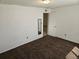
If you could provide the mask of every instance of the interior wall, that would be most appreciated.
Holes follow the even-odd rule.
[[[0,4],[0,53],[1,53],[14,48],[23,44],[27,43],[43,36],[43,32],[42,33],[41,35],[38,35],[38,21],[37,23],[38,18],[44,19],[43,18],[43,14],[42,10],[44,10],[42,8],[30,7],[25,7],[21,6],[11,5]],[[43,31],[43,27],[42,30]],[[43,21],[42,22],[43,24]]]
[[[56,10],[51,12],[53,13],[50,13],[50,14],[49,18],[50,16],[49,21],[49,34],[53,36],[53,35],[59,37],[63,38],[67,40],[73,41],[74,42],[79,43],[79,5],[72,5],[74,6],[69,6],[57,8],[53,9]],[[54,30],[53,29],[55,29],[55,33]],[[55,27],[54,25],[55,23]]]

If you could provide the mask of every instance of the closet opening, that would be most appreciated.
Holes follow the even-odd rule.
[[[46,13],[43,13],[43,36],[47,35],[48,31],[48,15],[50,14]]]

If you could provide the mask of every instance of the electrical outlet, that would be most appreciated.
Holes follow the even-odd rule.
[[[27,40],[28,38],[28,37],[27,33],[25,33],[26,37]]]
[[[65,38],[67,37],[67,34],[64,34]]]
[[[28,36],[25,38],[28,39]]]
[[[56,28],[56,26],[53,27]]]

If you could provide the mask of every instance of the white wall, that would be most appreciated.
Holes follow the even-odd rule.
[[[34,40],[43,36],[43,31],[42,34],[38,36],[38,27],[37,22],[38,24],[37,19],[39,18],[43,18],[43,14],[42,10],[44,9],[40,8],[32,7],[27,7],[12,5],[6,5],[0,4],[0,53],[4,52],[5,51],[9,50],[16,47],[29,42]],[[28,39],[27,37],[28,35]]]
[[[70,6],[66,7],[68,6],[65,7],[55,8],[53,12],[52,10],[52,14],[51,12],[50,15],[49,18],[50,16],[49,23],[49,34],[52,35],[56,36],[67,39],[68,40],[78,43],[79,43],[79,5],[72,5],[74,6]],[[55,23],[56,28],[53,26],[54,24]],[[55,29],[55,34],[54,31],[52,29]],[[66,33],[66,37],[65,35]],[[51,33],[53,34],[50,34]]]

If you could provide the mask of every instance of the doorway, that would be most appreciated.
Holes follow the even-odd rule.
[[[47,35],[48,31],[48,13],[43,13],[43,36]]]

